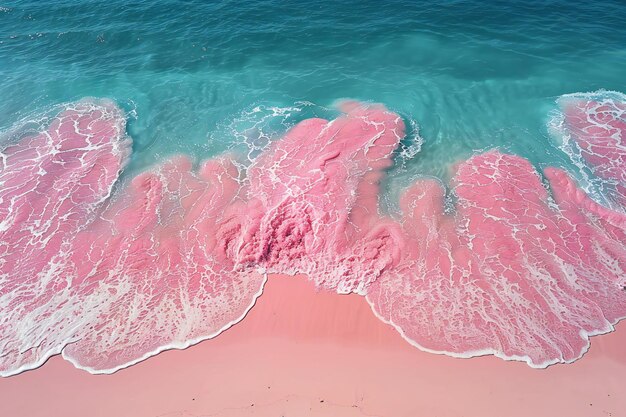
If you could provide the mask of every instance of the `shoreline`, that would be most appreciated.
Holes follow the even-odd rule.
[[[78,369],[58,355],[50,359],[41,368],[0,380],[0,414],[14,416],[127,417],[292,416],[465,417],[552,415],[616,417],[618,409],[626,409],[626,398],[620,395],[623,377],[626,372],[626,335],[618,323],[616,332],[592,338],[590,349],[583,358],[571,364],[557,364],[544,369],[534,369],[521,362],[510,362],[491,356],[462,359],[423,352],[407,343],[395,329],[376,318],[363,296],[316,291],[313,284],[301,276],[270,275],[261,296],[245,318],[217,337],[181,350],[167,350],[149,359],[112,374],[93,375]]]

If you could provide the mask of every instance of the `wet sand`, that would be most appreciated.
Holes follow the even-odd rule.
[[[492,357],[458,359],[421,352],[404,341],[396,331],[376,318],[363,297],[316,291],[311,283],[300,277],[270,276],[263,294],[245,319],[216,338],[181,351],[169,351],[111,375],[92,375],[77,369],[59,357],[54,357],[39,369],[0,380],[0,415],[34,417],[149,417],[267,416],[272,417],[331,416],[440,417],[521,417],[586,416],[619,417],[626,407],[623,379],[626,374],[626,328],[619,324],[615,333],[592,338],[591,350],[580,360],[571,365],[555,365],[543,370],[532,369],[522,363],[505,361]]]

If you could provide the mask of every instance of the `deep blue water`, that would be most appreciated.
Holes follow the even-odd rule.
[[[554,1],[359,1],[355,2],[293,1],[111,1],[71,0],[63,1],[0,1],[0,129],[8,128],[22,118],[48,109],[53,105],[90,96],[114,98],[130,115],[129,131],[135,142],[130,172],[141,169],[170,154],[184,151],[201,159],[225,151],[243,140],[259,145],[294,122],[313,115],[332,117],[331,105],[336,99],[349,98],[382,102],[413,124],[407,146],[415,136],[417,125],[424,142],[421,152],[392,171],[392,180],[402,184],[417,175],[447,176],[447,165],[478,150],[498,146],[531,159],[538,166],[548,163],[567,166],[568,160],[550,139],[545,123],[558,95],[601,89],[626,91],[626,2],[619,0],[599,2]]]

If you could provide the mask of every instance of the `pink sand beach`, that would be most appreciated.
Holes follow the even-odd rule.
[[[464,417],[539,416],[598,417],[623,416],[626,405],[623,377],[626,373],[626,333],[620,324],[614,333],[592,338],[592,348],[583,358],[572,364],[551,366],[546,369],[533,369],[521,362],[508,362],[491,356],[468,359],[459,359],[422,352],[406,343],[394,329],[376,318],[363,297],[316,291],[314,285],[302,277],[271,275],[261,296],[246,318],[218,337],[180,351],[168,351],[111,375],[93,375],[75,368],[57,355],[38,369],[0,380],[0,415],[39,417],[124,417],[293,416]]]

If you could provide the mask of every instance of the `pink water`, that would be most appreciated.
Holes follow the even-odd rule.
[[[228,156],[205,161],[196,172],[186,156],[175,157],[136,177],[109,196],[130,151],[123,115],[111,102],[81,102],[62,111],[49,127],[6,148],[0,155],[0,289],[0,375],[10,375],[39,366],[50,356],[60,352],[76,366],[97,373],[110,373],[169,348],[183,348],[218,334],[243,318],[261,293],[267,272],[305,274],[321,288],[366,296],[376,315],[396,328],[407,341],[424,350],[463,357],[491,354],[507,359],[523,360],[534,367],[576,360],[587,350],[590,336],[611,331],[615,323],[626,315],[626,217],[621,206],[605,207],[590,199],[562,168],[546,168],[543,173],[548,187],[528,160],[492,149],[457,164],[452,186],[457,200],[452,214],[444,210],[444,187],[434,179],[419,179],[402,195],[400,216],[382,215],[378,205],[379,184],[405,131],[402,118],[382,106],[345,102],[338,107],[343,114],[333,121],[309,118],[288,131],[282,139],[272,143],[242,173]],[[615,182],[614,191],[619,197],[625,180],[623,102],[601,107],[604,130],[592,126],[599,118],[581,115],[600,113],[598,104],[574,99],[563,107],[564,121],[586,156],[585,165],[603,179]]]
[[[557,117],[559,125],[558,129],[563,130],[565,150],[592,172],[595,177],[596,182],[607,198],[607,203],[621,212],[626,205],[626,133],[626,102],[622,93],[610,92],[605,92],[599,95],[591,93],[565,95],[558,100],[562,111],[562,117]]]

